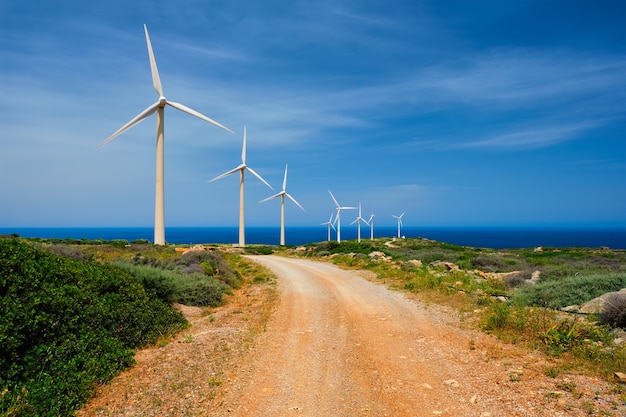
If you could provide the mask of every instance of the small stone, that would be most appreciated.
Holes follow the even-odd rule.
[[[615,372],[614,375],[615,379],[622,382],[626,382],[626,374],[621,372]]]
[[[445,380],[444,383],[446,385],[448,385],[454,388],[459,386],[459,382],[453,379],[447,379],[449,380]]]
[[[422,383],[420,386],[423,388],[430,389],[432,389],[432,386],[430,384],[426,383]]]
[[[475,404],[477,400],[478,396],[476,395],[475,395],[470,398],[470,402],[471,404]]]

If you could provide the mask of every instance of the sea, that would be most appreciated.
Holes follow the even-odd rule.
[[[425,238],[456,245],[494,249],[544,247],[580,247],[593,248],[606,247],[626,250],[626,228],[582,228],[578,229],[556,228],[461,228],[439,227],[404,227],[401,231],[402,236],[408,238]],[[93,240],[99,239],[108,240],[121,239],[131,241],[138,239],[153,241],[153,227],[13,227],[0,227],[0,235],[16,234],[21,237],[36,238],[82,239]],[[238,242],[238,227],[167,227],[166,232],[166,242],[172,244],[234,244]],[[315,227],[285,227],[286,245],[296,246],[328,240],[327,226]],[[257,244],[278,245],[280,232],[279,227],[247,227],[246,232],[246,244]],[[376,227],[375,237],[397,237],[397,227]],[[341,228],[341,240],[357,240],[356,226]],[[361,227],[361,239],[364,241],[370,238],[369,227]],[[336,240],[336,233],[331,230],[331,239]]]

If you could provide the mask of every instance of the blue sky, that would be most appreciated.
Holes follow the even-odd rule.
[[[395,225],[392,215],[406,211],[404,226],[428,227],[451,226],[626,226],[626,2],[622,0],[374,1],[90,1],[0,0],[0,226],[153,226],[155,174],[154,115],[97,150],[95,146],[158,98],[152,85],[143,24],[147,24],[166,97],[197,110],[236,131],[234,135],[169,107],[165,111],[165,226],[236,226],[238,217],[238,180],[235,175],[212,183],[206,181],[240,164],[243,125],[248,126],[248,164],[279,190],[286,162],[290,165],[287,190],[306,208],[305,213],[287,201],[287,225],[313,226],[327,220],[334,207],[328,189],[345,205],[363,204],[364,218],[373,210],[379,225]],[[274,192],[250,175],[246,177],[246,225],[253,226],[279,225],[279,200],[256,203]],[[341,216],[345,225],[356,213]]]

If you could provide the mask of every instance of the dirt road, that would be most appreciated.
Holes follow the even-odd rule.
[[[265,333],[250,356],[254,358],[233,383],[234,388],[224,400],[229,415],[236,416],[411,416],[509,416],[578,415],[566,406],[562,411],[537,390],[545,380],[545,391],[554,390],[554,383],[541,374],[540,359],[531,356],[517,357],[515,353],[492,352],[498,359],[489,356],[494,348],[484,335],[460,329],[445,322],[450,317],[436,308],[430,308],[364,279],[353,272],[341,270],[330,264],[278,257],[253,257],[278,275],[281,289],[281,302]],[[522,380],[534,378],[531,389]]]
[[[469,399],[480,390],[458,390],[459,373],[448,361],[450,347],[440,343],[441,327],[427,319],[427,311],[397,294],[329,264],[277,257],[254,257],[278,275],[281,286],[281,303],[262,342],[258,343],[254,362],[240,382],[243,386],[233,399],[232,415],[251,416],[281,416],[289,413],[312,416],[356,416],[360,415],[393,416],[413,416],[443,414],[459,416],[477,414]]]
[[[345,271],[327,263],[273,256],[253,256],[253,260],[271,269],[278,277],[279,301],[266,325],[265,331],[256,334],[253,343],[239,329],[250,324],[266,304],[253,286],[244,292],[236,306],[192,319],[193,327],[175,343],[139,352],[135,367],[102,390],[78,416],[164,416],[257,417],[307,416],[311,417],[370,416],[456,416],[460,417],[625,415],[626,407],[607,382],[599,379],[573,375],[545,376],[547,363],[542,355],[498,342],[482,332],[464,328],[453,310],[417,302],[366,279],[357,271]]]

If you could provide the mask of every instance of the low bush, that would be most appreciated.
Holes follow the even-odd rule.
[[[626,286],[626,274],[622,273],[601,273],[579,276],[571,276],[557,280],[541,281],[535,285],[521,288],[513,297],[529,305],[533,305],[547,307],[556,309],[565,307],[571,305],[580,304],[588,301],[606,293],[620,290]]]
[[[170,304],[175,302],[191,306],[216,306],[220,305],[227,286],[214,278],[205,274],[201,265],[195,264],[178,269],[167,269],[143,265],[134,265],[127,263],[120,263],[119,266],[125,269],[141,283],[146,289],[164,302]],[[187,273],[191,270],[196,270],[198,273]]]
[[[212,278],[202,274],[186,275],[180,275],[175,288],[174,299],[179,303],[192,306],[219,306],[222,302],[223,295],[227,289],[226,285]]]
[[[87,400],[96,385],[108,382],[117,372],[133,364],[133,349],[154,342],[163,335],[168,335],[185,326],[186,322],[182,315],[155,298],[151,298],[140,283],[125,271],[115,266],[75,260],[35,248],[16,239],[0,239],[0,359],[0,416],[49,416],[70,415]]]
[[[238,288],[243,284],[243,280],[240,274],[229,265],[217,251],[189,251],[175,261],[175,265],[182,267],[189,267],[193,265],[199,265],[204,273],[208,275],[211,275],[216,279],[233,288]],[[212,274],[207,273],[208,271],[212,271]]]

